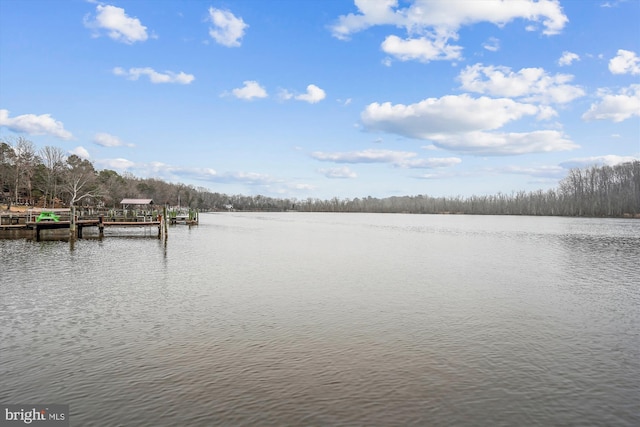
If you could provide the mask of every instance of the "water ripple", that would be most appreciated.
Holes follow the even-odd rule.
[[[199,228],[173,227],[167,242],[146,237],[86,239],[75,242],[0,240],[3,279],[0,300],[0,401],[21,403],[34,401],[70,403],[72,426],[126,425],[146,426],[175,425],[638,425],[637,403],[640,399],[640,279],[636,265],[640,254],[640,223],[636,221],[412,215],[356,215],[251,214],[203,215]]]

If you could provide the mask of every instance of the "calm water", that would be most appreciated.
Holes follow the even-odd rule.
[[[71,426],[306,425],[446,425],[493,426],[571,425],[640,426],[640,220],[625,220],[476,216],[392,215],[377,214],[223,213],[202,215],[199,227],[172,226],[167,243],[152,237],[153,232],[131,231],[128,237],[111,236],[75,242],[0,240],[0,403],[59,403],[71,405]]]

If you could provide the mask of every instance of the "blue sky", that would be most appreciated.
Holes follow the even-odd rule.
[[[284,0],[164,1],[0,0],[0,138],[11,141],[23,135],[38,147],[56,146],[92,161],[97,168],[189,184],[222,193],[322,199],[404,195],[465,196],[554,188],[570,168],[598,164],[613,164],[640,158],[640,1],[468,0]]]

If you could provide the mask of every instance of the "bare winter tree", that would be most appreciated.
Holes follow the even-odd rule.
[[[76,155],[71,155],[67,160],[67,168],[64,174],[63,181],[63,189],[69,196],[69,205],[73,206],[78,202],[87,198],[94,198],[98,196],[99,189],[97,179],[97,175],[92,163],[87,160],[83,159]]]
[[[15,179],[14,180],[16,155],[12,145],[8,142],[4,141],[0,141],[0,193],[1,197],[7,204],[7,211],[11,208],[12,199],[11,194],[14,193],[14,189]]]
[[[42,183],[43,188],[41,188],[44,198],[44,206],[47,206],[48,201],[53,201],[57,196],[57,191],[58,181],[65,168],[65,155],[63,150],[60,147],[46,146],[40,150],[40,156],[44,165],[44,179]]]
[[[18,201],[21,190],[25,190],[28,198],[30,201],[32,194],[32,184],[36,166],[39,161],[37,156],[34,144],[30,141],[20,136],[14,146],[15,158],[15,173],[14,177],[15,181],[14,190],[15,191],[14,200]]]

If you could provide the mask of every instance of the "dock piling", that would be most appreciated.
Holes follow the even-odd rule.
[[[77,218],[75,214],[75,206],[71,206],[70,216],[69,235],[70,239],[72,239],[76,238],[76,226]]]
[[[104,216],[100,215],[99,218],[98,225],[99,233],[99,237],[102,238],[104,237]]]
[[[161,226],[164,233],[165,240],[167,239],[168,235],[167,215],[167,209],[166,204],[163,208],[162,220],[161,221]]]

